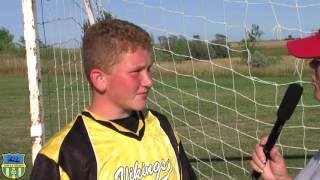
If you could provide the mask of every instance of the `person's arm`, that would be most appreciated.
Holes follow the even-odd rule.
[[[35,161],[34,166],[33,166],[30,178],[32,180],[45,180],[43,179],[50,180],[60,180],[59,166],[52,160],[45,156],[41,154],[38,154]]]
[[[267,160],[265,155],[263,151],[263,146],[267,141],[268,137],[266,136],[261,139],[261,143],[260,144],[256,144],[252,154],[252,159],[250,162],[251,167],[256,171],[261,173],[262,178],[264,179],[273,180],[289,180],[293,179],[289,175],[287,170],[285,161],[283,157],[280,153],[278,147],[273,147],[270,152],[270,159]]]

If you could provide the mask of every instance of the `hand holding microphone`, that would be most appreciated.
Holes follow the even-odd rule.
[[[268,139],[266,143],[263,148],[264,153],[266,157],[266,160],[270,159],[270,152],[272,148],[276,142],[279,136],[283,126],[286,121],[290,118],[293,113],[295,108],[299,101],[303,91],[303,89],[300,85],[296,84],[290,84],[283,98],[278,110],[277,115],[277,119],[272,129]],[[261,173],[254,171],[251,176],[253,180],[259,179]]]

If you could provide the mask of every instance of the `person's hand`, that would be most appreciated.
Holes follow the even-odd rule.
[[[251,167],[256,171],[261,173],[261,177],[266,180],[290,180],[292,179],[288,174],[288,170],[287,172],[285,161],[283,157],[280,153],[278,147],[273,147],[270,152],[270,159],[267,160],[265,155],[263,151],[263,145],[267,143],[268,136],[266,136],[262,138],[260,144],[256,144],[252,154],[252,159],[250,162]]]

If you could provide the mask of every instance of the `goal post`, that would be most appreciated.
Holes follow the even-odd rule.
[[[24,27],[24,31],[26,55],[27,66],[28,86],[29,90],[30,122],[31,150],[31,158],[33,163],[45,140],[44,112],[43,107],[42,80],[41,73],[40,52],[39,47],[42,42],[38,36],[38,31],[37,10],[37,0],[22,0],[22,6]],[[90,24],[94,24],[95,20],[92,9],[91,2],[90,0],[83,0],[87,14]],[[53,53],[52,56],[56,57],[56,51],[54,47],[50,53]],[[76,66],[77,70],[78,69],[83,67]],[[59,98],[59,94],[57,90],[57,98]],[[83,80],[82,76],[82,84],[84,84]],[[60,124],[58,128],[61,128]],[[58,88],[58,83],[56,85]],[[83,106],[86,104],[84,102]],[[44,25],[44,22],[41,23]],[[59,101],[56,102],[59,104]],[[79,80],[78,78],[75,80]],[[85,96],[84,94],[81,95]]]
[[[140,26],[150,33],[153,39],[152,58],[154,62],[152,69],[153,85],[148,98],[148,107],[159,111],[167,116],[182,142],[187,155],[199,179],[248,179],[251,171],[249,163],[252,149],[262,135],[268,135],[276,118],[276,113],[288,84],[294,83],[303,84],[305,91],[292,117],[285,125],[277,143],[286,159],[288,170],[293,176],[298,173],[318,149],[320,124],[317,120],[317,110],[320,104],[313,99],[313,89],[307,62],[294,58],[287,52],[286,42],[292,39],[309,35],[316,31],[317,17],[313,12],[320,12],[320,4],[313,0],[307,1],[299,0],[280,3],[271,0],[259,1],[223,0],[212,1],[202,0],[195,2],[162,0],[158,1],[142,0],[79,0],[63,1],[59,0],[41,1],[23,0],[27,57],[28,69],[40,68],[41,60],[41,69],[30,71],[30,77],[34,78],[29,85],[30,90],[30,113],[36,112],[31,118],[34,126],[31,130],[31,136],[35,139],[42,136],[44,141],[60,130],[90,103],[90,88],[83,71],[81,50],[84,27],[110,13],[113,17],[130,21]],[[26,13],[31,14],[32,20],[26,18]],[[47,131],[39,130],[42,123]],[[38,9],[39,13],[31,12],[31,9]],[[38,140],[37,147],[41,146],[41,139]],[[39,148],[35,149],[33,158]],[[29,28],[36,31],[30,33]]]
[[[29,89],[30,121],[30,134],[32,143],[31,147],[32,155],[32,161],[33,163],[37,154],[40,150],[42,146],[43,140],[43,112],[42,92],[41,79],[41,69],[39,55],[39,49],[37,43],[37,29],[36,0],[22,0],[22,7],[24,19],[24,35],[25,39],[26,59],[27,63],[28,85]]]
[[[92,9],[91,0],[84,0],[85,7],[88,17],[90,25],[92,25],[96,22],[95,21],[94,15]]]

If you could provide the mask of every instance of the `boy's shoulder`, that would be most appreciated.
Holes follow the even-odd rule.
[[[143,114],[147,114],[150,113],[154,116],[160,121],[168,121],[167,117],[163,114],[155,110],[151,109],[146,109],[148,110],[143,111]]]
[[[80,169],[87,169],[89,166],[91,170],[92,169],[91,173],[96,171],[96,163],[94,153],[86,128],[82,114],[78,114],[75,120],[67,124],[65,128],[64,128],[53,136],[43,147],[37,156],[35,164],[37,164],[36,167],[43,169],[42,166],[51,167],[51,164],[53,168],[58,167],[58,171],[63,174],[69,174],[66,176],[73,177],[78,177],[81,172],[77,171]],[[85,177],[86,177],[87,173],[84,173]],[[88,179],[88,178],[80,178],[83,179]],[[76,178],[74,179],[80,179]]]
[[[81,126],[83,123],[81,114],[79,114],[74,120],[68,123],[65,127],[50,138],[48,142],[45,143],[40,152],[42,154],[56,161],[58,160],[60,151],[63,144],[67,139],[73,138],[73,139],[77,137],[73,134],[79,134],[81,128],[80,128],[76,126]],[[72,137],[67,137],[71,135],[69,134],[72,134]]]
[[[153,116],[157,118],[159,122],[161,127],[169,137],[169,138],[173,137],[175,137],[171,140],[176,139],[176,140],[179,145],[180,141],[180,140],[177,133],[174,128],[175,127],[172,127],[167,117],[163,114],[157,111],[150,109],[148,109],[147,112],[152,114]]]
[[[162,128],[169,129],[167,128],[171,129],[172,128],[168,119],[164,114],[155,110],[151,109],[146,109],[148,110],[144,110],[146,111],[142,113],[146,115],[144,116],[148,118],[153,117],[155,117],[159,122]]]

